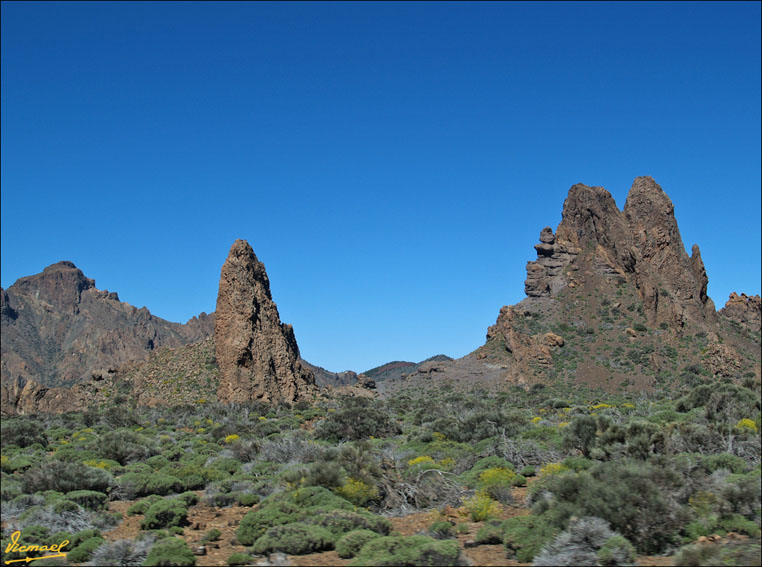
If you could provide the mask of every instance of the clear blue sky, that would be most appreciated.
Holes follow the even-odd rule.
[[[651,174],[673,200],[685,245],[699,244],[710,278],[709,293],[720,308],[731,291],[760,293],[760,3],[371,3],[2,3],[2,286],[62,259],[74,261],[101,288],[119,292],[121,299],[175,322],[215,308],[219,270],[234,239],[246,238],[265,264],[282,319],[293,324],[303,357],[326,368],[363,370],[393,359],[419,360],[440,352],[459,357],[479,346],[502,305],[522,300],[526,266],[542,226],[557,226],[567,189],[576,182],[607,187],[621,207],[634,177]]]

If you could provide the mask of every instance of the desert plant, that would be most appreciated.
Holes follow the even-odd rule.
[[[410,566],[449,565],[464,565],[465,562],[461,556],[457,541],[451,540],[440,541],[424,536],[387,536],[374,539],[365,544],[355,558],[351,565],[360,566],[376,566],[380,567],[405,565]]]
[[[498,520],[491,520],[483,524],[477,532],[475,538],[475,543],[478,545],[495,545],[503,543],[503,534],[502,523]]]
[[[557,566],[599,565],[602,558],[598,555],[601,551],[607,565],[635,565],[635,552],[631,544],[625,539],[611,531],[607,522],[598,518],[587,517],[571,521],[566,531],[556,536],[554,540],[542,549],[534,558],[534,565]]]
[[[338,556],[345,559],[355,557],[364,546],[371,540],[381,537],[380,533],[365,529],[350,531],[344,535],[336,542],[335,547]]]
[[[451,539],[456,537],[454,527],[452,523],[448,521],[441,520],[433,523],[428,527],[428,534],[435,539]]]
[[[514,557],[520,562],[526,563],[531,562],[544,546],[555,537],[559,530],[548,523],[547,519],[534,515],[510,518],[502,524],[504,535],[503,543],[504,543],[509,557]]]
[[[79,544],[67,553],[67,561],[75,563],[84,563],[92,558],[95,551],[107,541],[101,537],[92,537]]]
[[[80,463],[72,463],[53,460],[47,462],[42,466],[27,470],[22,477],[22,484],[24,492],[33,493],[38,491],[53,490],[63,493],[80,490],[90,490],[107,493],[114,484],[111,474],[102,469],[87,466]]]
[[[335,536],[323,527],[301,523],[290,523],[283,525],[275,526],[267,529],[265,533],[254,542],[252,549],[256,554],[267,554],[275,552],[281,552],[294,555],[302,555],[332,549],[335,541]]]
[[[86,509],[95,511],[105,509],[108,500],[108,496],[101,492],[86,490],[79,490],[66,493],[66,499],[69,500]]]
[[[164,499],[154,503],[149,507],[140,523],[142,529],[148,530],[166,528],[173,526],[184,526],[187,522],[187,508],[183,502],[178,499]]]
[[[152,546],[146,558],[143,563],[144,566],[176,566],[178,567],[195,566],[196,560],[191,550],[182,539],[174,537],[169,537],[158,541]]]

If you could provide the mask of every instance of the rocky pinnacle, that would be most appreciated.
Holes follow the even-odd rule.
[[[258,260],[251,247],[245,240],[236,240],[221,270],[216,312],[215,329],[216,356],[220,371],[218,399],[224,402],[241,402],[256,400],[269,402],[294,401],[314,392],[316,387],[314,376],[299,360],[299,352],[292,327],[281,322],[276,304],[272,300],[269,282],[264,265]]]

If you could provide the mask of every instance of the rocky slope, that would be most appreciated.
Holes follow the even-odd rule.
[[[119,366],[131,361],[144,360],[152,350],[163,346],[177,347],[204,339],[213,332],[214,316],[203,313],[184,324],[172,323],[153,315],[145,308],[139,309],[120,301],[116,293],[97,289],[94,280],[86,277],[73,263],[65,261],[46,267],[42,273],[21,278],[6,290],[0,290],[0,316],[2,328],[2,361],[0,365],[3,401],[38,396],[41,389],[59,386],[70,386],[106,376]]]
[[[495,324],[488,329],[486,344],[461,360],[439,363],[432,373],[411,373],[407,380],[451,379],[472,385],[478,375],[480,383],[498,388],[511,384],[524,385],[559,380],[611,389],[624,388],[647,390],[670,388],[700,379],[760,377],[760,298],[734,294],[719,314],[707,294],[708,279],[697,244],[688,256],[680,235],[671,200],[650,176],[635,179],[623,210],[618,209],[611,195],[603,188],[578,184],[571,187],[563,208],[562,219],[555,232],[549,227],[543,228],[535,248],[537,258],[527,263],[526,298],[516,305],[502,307]]]

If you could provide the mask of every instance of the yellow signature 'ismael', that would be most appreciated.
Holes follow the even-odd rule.
[[[44,545],[19,545],[18,541],[21,533],[20,531],[16,531],[11,534],[11,542],[6,547],[6,553],[16,552],[23,553],[34,551],[43,552],[52,552],[56,553],[59,552],[70,543],[69,540],[63,540],[61,543],[48,546]]]

